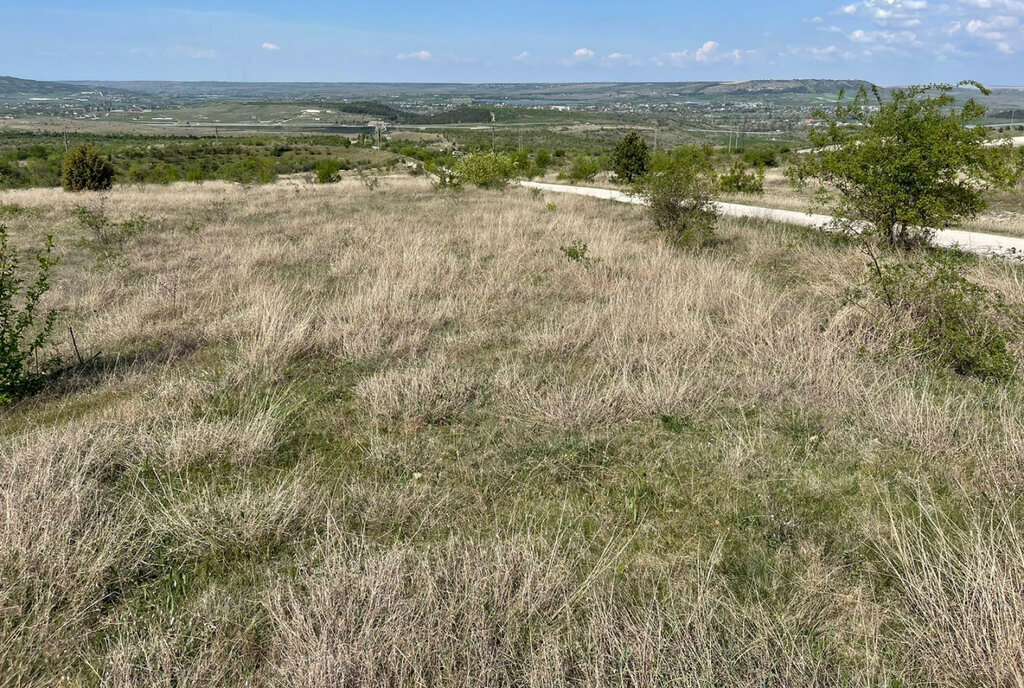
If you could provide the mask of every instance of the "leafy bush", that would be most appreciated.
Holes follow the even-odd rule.
[[[589,250],[589,246],[581,240],[577,239],[567,246],[560,246],[559,250],[564,254],[567,261],[581,264],[585,267],[596,265],[602,262],[601,258],[590,255]]]
[[[970,125],[985,114],[986,109],[971,98],[959,107],[951,85],[942,84],[894,90],[887,101],[874,89],[874,106],[868,107],[869,95],[863,87],[849,105],[841,99],[833,113],[818,112],[828,127],[811,135],[817,150],[791,169],[791,177],[798,185],[809,179],[822,183],[821,197],[846,230],[878,234],[891,246],[910,248],[930,239],[931,228],[948,227],[961,220],[975,216],[986,207],[985,192],[992,188],[1011,188],[1021,176],[1009,147],[986,148],[986,129]],[[975,82],[969,82],[987,95],[988,91]]]
[[[64,158],[62,166],[62,181],[64,190],[72,192],[106,190],[112,188],[115,171],[108,161],[103,157],[95,147],[87,145],[81,145],[70,150]]]
[[[634,193],[644,199],[656,229],[667,235],[669,239],[681,245],[698,246],[705,244],[713,237],[718,218],[718,211],[712,199],[713,182],[709,170],[693,160],[663,157],[656,160],[652,171],[634,185]]]
[[[274,182],[278,176],[273,160],[256,156],[249,156],[238,162],[225,165],[219,170],[219,176],[230,181],[246,184],[265,184]]]
[[[611,166],[619,180],[630,183],[643,176],[647,173],[650,161],[650,152],[644,139],[636,132],[630,132],[615,146],[611,158]]]
[[[95,210],[79,204],[73,211],[73,215],[81,227],[91,235],[85,244],[98,253],[98,263],[102,266],[124,263],[122,259],[127,242],[150,227],[151,222],[146,216],[139,214],[133,215],[130,219],[120,222],[114,222],[105,213],[101,207]]]
[[[36,255],[38,270],[35,280],[27,287],[19,273],[19,262],[15,251],[9,247],[6,227],[0,224],[0,406],[35,391],[42,381],[42,373],[53,361],[38,362],[39,353],[50,341],[57,317],[56,310],[40,311],[40,301],[50,288],[49,273],[58,260],[52,256],[53,240],[48,235],[45,248]]]
[[[719,177],[718,184],[719,190],[724,193],[734,193],[760,195],[764,193],[764,173],[762,168],[750,169],[742,161],[736,161],[729,171]]]
[[[534,163],[536,167],[542,171],[546,171],[548,167],[552,164],[552,157],[550,152],[546,149],[540,149],[536,151],[534,158]]]
[[[867,296],[867,308],[879,322],[887,319],[892,322],[894,331],[890,343],[893,348],[924,356],[961,374],[994,379],[1008,379],[1014,375],[1017,363],[1009,346],[1015,328],[1019,330],[1020,317],[1013,315],[1002,299],[962,275],[962,257],[946,251],[933,251],[922,257],[882,264],[872,260],[865,284],[852,292],[852,300],[862,306]]]
[[[436,190],[457,190],[462,188],[462,180],[454,168],[454,164],[449,160],[433,160],[425,164],[425,170],[430,175],[431,183]]]
[[[344,167],[338,160],[332,159],[318,161],[315,167],[315,181],[319,184],[325,184],[333,182],[337,180],[339,174]]]
[[[764,147],[753,147],[745,150],[743,154],[743,162],[752,167],[778,167],[778,161],[776,151],[770,148]]]
[[[580,155],[575,158],[566,175],[569,180],[575,183],[593,181],[601,168],[599,161],[593,157],[585,155]]]
[[[461,183],[468,183],[486,189],[497,189],[504,188],[515,175],[516,171],[514,163],[508,155],[500,153],[474,153],[459,159],[454,163],[454,171]]]

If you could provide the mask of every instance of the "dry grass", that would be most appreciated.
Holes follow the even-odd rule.
[[[374,192],[354,180],[319,187],[292,181],[252,190],[219,183],[116,189],[102,205],[115,221],[143,213],[152,224],[113,261],[99,261],[71,210],[99,198],[39,189],[0,195],[32,211],[7,218],[14,244],[27,250],[52,231],[63,259],[51,298],[89,362],[58,377],[43,394],[0,412],[0,685],[668,685],[1021,685],[1022,582],[1019,496],[1024,488],[1024,388],[963,379],[911,359],[874,357],[881,336],[843,302],[844,291],[864,270],[864,257],[839,239],[762,222],[723,220],[718,244],[702,253],[679,252],[648,232],[640,208],[560,196],[554,213],[528,192],[435,194],[424,181],[395,177]],[[1021,267],[982,261],[973,276],[1024,308]],[[579,239],[601,263],[571,263],[558,247]]]

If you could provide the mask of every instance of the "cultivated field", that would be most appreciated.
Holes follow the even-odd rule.
[[[292,180],[252,189],[223,182],[122,188],[97,196],[42,189],[0,193],[13,244],[28,250],[53,232],[62,258],[50,303],[63,309],[84,361],[36,396],[0,413],[0,686],[53,685],[166,686],[259,685],[288,686],[1007,686],[1024,684],[1024,542],[1019,497],[1024,487],[1024,385],[962,378],[914,358],[881,355],[886,337],[843,299],[867,260],[844,239],[762,222],[723,219],[715,245],[697,254],[672,247],[650,232],[641,207],[512,189],[438,194],[422,179],[394,177],[374,188],[355,179],[322,186]],[[981,261],[970,274],[1024,309],[1024,271],[1018,262]],[[121,242],[101,241],[72,215],[78,202],[141,230]],[[584,241],[590,261],[570,261],[562,248]]]

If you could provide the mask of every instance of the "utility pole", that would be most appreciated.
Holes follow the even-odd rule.
[[[69,141],[68,136],[66,128],[63,133],[63,136],[65,148],[65,149],[66,154],[69,150]]]
[[[492,151],[491,149],[492,155],[495,151],[495,129],[493,125],[492,128]]]

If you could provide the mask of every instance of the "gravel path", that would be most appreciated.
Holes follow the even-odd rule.
[[[933,244],[945,247],[958,247],[963,250],[985,255],[1014,256],[1024,256],[1024,238],[1015,238],[960,230],[944,229],[935,231]],[[763,219],[778,222],[827,230],[834,220],[831,216],[729,203],[717,202],[722,215]],[[525,181],[519,183],[526,188],[533,188],[554,193],[565,193],[621,202],[642,205],[643,201],[637,197],[615,190]]]

